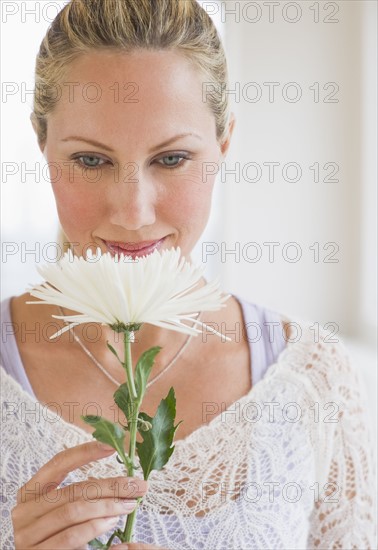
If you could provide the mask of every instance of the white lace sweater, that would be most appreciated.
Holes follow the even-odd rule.
[[[376,503],[375,458],[370,428],[364,405],[365,393],[357,372],[351,363],[343,343],[330,343],[330,334],[321,329],[318,343],[308,323],[296,321],[301,324],[302,334],[297,342],[289,342],[264,377],[238,402],[184,439],[177,441],[173,457],[162,471],[151,473],[149,490],[138,511],[135,540],[173,549],[243,550],[278,549],[376,549]],[[1,409],[2,413],[1,478],[2,507],[1,548],[6,550],[14,547],[10,510],[15,506],[17,489],[59,450],[92,440],[91,435],[55,416],[23,390],[19,384],[1,368]],[[74,471],[65,479],[66,484],[92,477],[123,475],[123,469],[114,456]],[[39,404],[40,419],[24,413],[28,410],[36,410]]]

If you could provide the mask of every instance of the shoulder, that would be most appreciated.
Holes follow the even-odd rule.
[[[278,362],[267,372],[271,377],[289,383],[299,391],[302,396],[306,396],[308,401],[324,402],[336,400],[344,403],[348,397],[361,402],[364,398],[364,389],[362,379],[357,367],[352,360],[349,352],[342,338],[331,329],[331,331],[314,322],[297,318],[290,318],[286,315],[280,314],[282,321],[286,342],[285,347],[278,357]]]
[[[21,400],[25,392],[17,381],[9,374],[1,362],[0,365],[0,382],[1,388],[0,397],[0,401],[3,412],[6,407],[7,403],[14,403]]]
[[[339,371],[352,371],[349,353],[342,338],[333,329],[327,329],[318,323],[310,320],[305,320],[298,318],[289,318],[286,314],[279,313],[282,323],[287,344],[286,349],[287,353],[291,355],[292,360],[296,357],[302,361],[296,365],[294,361],[294,366],[303,370],[312,372],[313,368],[321,370],[332,364],[332,369],[329,369],[329,374],[334,374]]]
[[[20,325],[14,321],[11,311],[11,305],[12,297],[9,297],[1,301],[0,305],[1,309],[1,347],[0,362],[2,367],[2,371],[9,373],[13,373],[15,370],[15,366],[18,365],[19,361],[18,351],[16,339],[16,333],[20,330]]]
[[[289,337],[288,342],[278,361],[267,374],[266,378],[270,392],[277,392],[276,388],[286,388],[286,402],[295,403],[300,413],[302,425],[309,437],[310,445],[313,450],[318,480],[321,484],[326,482],[333,464],[338,464],[342,469],[354,452],[362,457],[366,464],[372,464],[372,438],[371,425],[367,408],[366,390],[357,365],[352,360],[349,352],[341,337],[322,327],[316,327],[316,331],[312,322],[284,318]]]
[[[18,304],[20,299],[24,301],[22,297],[9,297],[1,301],[1,348],[0,361],[2,368],[2,377],[7,381],[8,387],[12,379],[20,384],[20,387],[27,389],[33,396],[33,392],[28,379],[26,375],[21,355],[21,348],[25,343],[28,332],[32,327],[27,324],[22,316],[18,315],[17,308],[14,308],[14,303]]]
[[[14,297],[8,297],[0,301],[1,315],[2,320],[4,323],[4,318],[7,322],[8,321],[10,317],[10,306],[11,302]]]
[[[363,422],[369,424],[366,392],[362,377],[357,365],[352,360],[351,356],[342,338],[332,331],[308,321],[288,319],[284,319],[289,338],[286,348],[281,354],[274,373],[272,372],[276,384],[278,379],[287,383],[298,393],[296,399],[307,412],[308,419],[312,426],[318,433],[322,432],[324,438],[327,431],[329,437],[333,437],[336,431],[345,430],[349,432],[355,430],[360,431],[359,425]]]

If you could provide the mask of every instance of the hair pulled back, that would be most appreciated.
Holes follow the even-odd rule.
[[[47,136],[47,115],[52,112],[56,103],[56,89],[63,80],[69,64],[79,56],[94,50],[113,49],[118,52],[130,52],[137,49],[172,50],[180,52],[202,71],[205,81],[213,85],[206,88],[206,101],[215,117],[217,138],[221,144],[227,135],[229,116],[229,105],[227,94],[222,93],[223,87],[227,80],[227,64],[223,47],[219,35],[213,22],[207,13],[196,0],[71,0],[59,13],[51,24],[42,42],[36,59],[35,78],[35,91],[31,119],[40,144],[44,144]]]

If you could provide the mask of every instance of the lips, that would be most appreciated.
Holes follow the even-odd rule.
[[[118,254],[122,254],[128,255],[134,258],[142,256],[151,254],[154,250],[161,246],[166,237],[159,240],[149,241],[132,242],[128,243],[111,241],[103,241],[112,255]]]

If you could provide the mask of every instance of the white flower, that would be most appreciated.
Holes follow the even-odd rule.
[[[181,257],[180,248],[160,251],[155,250],[152,254],[134,259],[122,254],[113,257],[109,252],[102,254],[98,248],[95,256],[89,249],[85,258],[74,256],[70,249],[58,263],[36,268],[46,281],[30,290],[30,294],[48,304],[57,305],[79,312],[79,315],[63,316],[53,315],[54,318],[63,319],[70,323],[51,337],[53,338],[81,323],[95,322],[108,325],[115,329],[131,329],[132,325],[146,323],[188,334],[199,334],[205,329],[220,335],[214,328],[192,318],[201,311],[214,311],[224,307],[224,302],[231,296],[222,294],[218,279],[195,290],[203,275],[203,268],[195,267]],[[192,328],[182,321],[190,321]],[[28,304],[41,304],[37,301]]]

